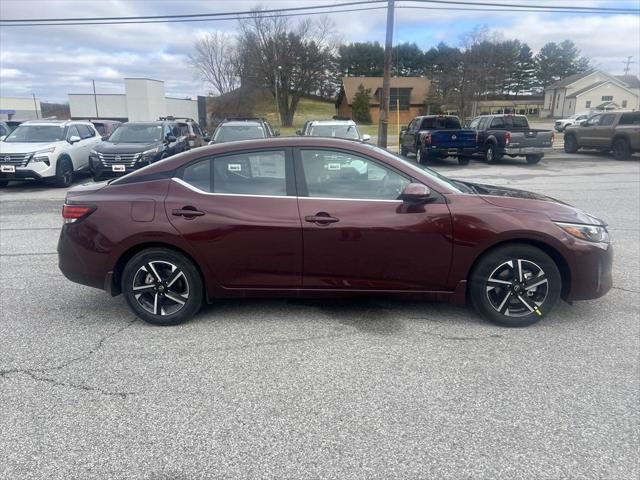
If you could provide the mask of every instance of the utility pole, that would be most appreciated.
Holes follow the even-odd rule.
[[[95,84],[95,80],[92,80],[93,90],[94,101],[95,105],[96,117],[97,120],[99,117],[98,107],[97,100],[96,89]]]
[[[36,119],[39,119],[38,108],[37,102],[36,99],[35,93],[33,93],[32,96],[33,96],[34,106],[36,117]]]
[[[630,70],[630,65],[637,62],[635,62],[632,61],[633,56],[628,56],[626,61],[624,62],[625,64],[624,74],[627,75],[629,74]]]
[[[382,94],[380,100],[380,111],[378,133],[378,147],[387,148],[387,140],[389,113],[390,93],[390,74],[392,51],[394,16],[394,0],[388,0],[386,34],[384,62],[384,73],[382,90]]]

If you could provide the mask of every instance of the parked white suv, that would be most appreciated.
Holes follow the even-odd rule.
[[[0,142],[0,187],[6,186],[10,180],[24,180],[52,179],[57,187],[67,187],[71,185],[74,172],[85,170],[89,168],[89,152],[101,141],[101,137],[89,121],[32,120],[21,124]]]
[[[580,124],[583,120],[587,120],[593,114],[589,113],[582,113],[580,114],[575,114],[563,119],[557,120],[556,119],[554,127],[557,132],[563,132],[567,127],[576,124]]]

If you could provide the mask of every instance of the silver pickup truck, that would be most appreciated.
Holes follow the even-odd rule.
[[[474,118],[469,124],[469,128],[474,129],[477,134],[477,140],[478,152],[483,154],[490,164],[499,161],[503,156],[518,157],[524,156],[528,164],[536,164],[543,158],[544,154],[551,151],[555,133],[551,130],[536,129],[530,128],[527,117],[523,115],[499,114],[495,115],[486,115]]]

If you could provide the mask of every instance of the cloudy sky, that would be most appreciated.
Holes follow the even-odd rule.
[[[86,93],[91,91],[91,79],[95,80],[99,93],[117,93],[123,90],[122,77],[147,77],[164,80],[168,95],[191,96],[206,93],[209,89],[196,78],[186,62],[194,40],[208,31],[219,30],[233,33],[237,27],[237,20],[163,24],[8,27],[0,27],[0,96],[29,96],[33,93],[44,101],[66,101],[68,93]],[[570,39],[599,67],[614,74],[622,74],[626,56],[634,55],[633,73],[638,74],[640,63],[640,15],[591,15],[567,13],[477,12],[436,9],[424,10],[398,9],[397,14],[395,42],[414,42],[424,49],[443,41],[459,46],[461,35],[479,26],[485,26],[507,38],[516,38],[528,43],[535,52],[546,42]],[[1,19],[158,15],[219,12],[248,10],[259,5],[270,8],[339,3],[339,0],[273,0],[258,2],[239,0],[88,0],[0,0],[0,15]],[[335,25],[337,35],[344,41],[384,41],[385,14],[383,10],[360,13],[353,12],[329,15]],[[513,4],[593,6],[640,8],[640,0],[495,0]]]

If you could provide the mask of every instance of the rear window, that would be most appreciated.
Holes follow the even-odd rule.
[[[503,117],[494,117],[491,123],[491,128],[520,128],[525,129],[529,128],[528,122],[526,117],[522,116],[507,116]]]
[[[632,113],[626,113],[622,114],[619,123],[619,125],[640,125],[640,112],[634,112]]]
[[[461,125],[459,119],[455,117],[431,117],[423,119],[421,126],[421,130],[446,129],[460,129]]]

